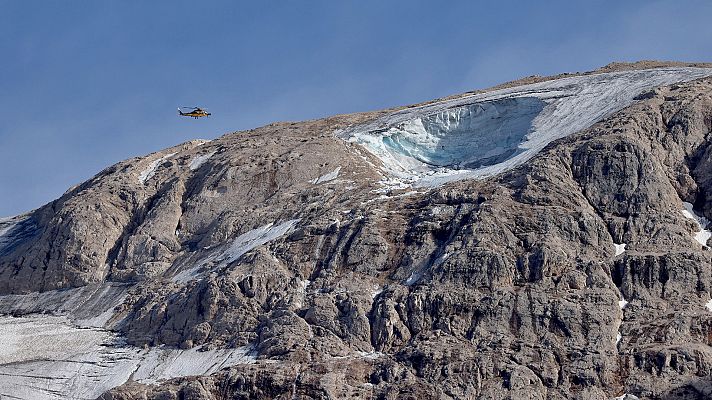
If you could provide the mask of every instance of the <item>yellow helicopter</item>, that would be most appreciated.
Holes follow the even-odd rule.
[[[196,119],[200,118],[201,117],[206,117],[211,115],[211,113],[206,110],[199,107],[179,107],[178,110],[180,116],[192,117]],[[183,113],[182,109],[185,110],[191,110]]]

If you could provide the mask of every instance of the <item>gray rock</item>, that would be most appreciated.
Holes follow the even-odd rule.
[[[712,314],[705,307],[712,283],[712,252],[694,239],[698,224],[682,215],[683,201],[693,204],[697,214],[712,218],[712,79],[707,78],[644,92],[635,104],[574,135],[553,142],[528,163],[500,175],[481,180],[458,181],[432,188],[384,188],[378,158],[332,134],[397,110],[337,116],[313,121],[273,124],[250,131],[232,133],[207,143],[190,142],[149,156],[121,162],[27,216],[33,227],[0,254],[0,293],[15,294],[112,282],[130,286],[112,325],[132,345],[217,348],[253,345],[257,362],[229,367],[209,376],[178,378],[153,386],[129,382],[103,395],[102,399],[352,398],[411,399],[610,399],[627,393],[629,398],[705,398],[710,396]],[[603,71],[624,70],[664,64],[609,65]],[[199,168],[188,167],[197,156],[213,154]],[[624,253],[616,256],[614,244],[626,244]],[[296,220],[295,225],[281,232],[282,223]],[[519,83],[549,79],[533,76]],[[322,178],[339,169],[334,180]]]

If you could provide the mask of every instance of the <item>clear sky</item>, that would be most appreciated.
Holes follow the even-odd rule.
[[[638,1],[634,0],[586,1],[386,1],[382,0],[336,1],[204,1],[0,0],[0,216],[14,215],[37,207],[117,161],[155,151],[193,138],[211,138],[281,120],[299,120],[413,103],[479,88],[529,75],[590,70],[614,61],[652,59],[712,62],[712,2],[708,0]],[[177,117],[176,106],[206,106],[214,115],[209,119],[196,120]]]

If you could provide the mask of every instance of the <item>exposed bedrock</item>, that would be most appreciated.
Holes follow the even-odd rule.
[[[217,285],[219,292],[260,305],[239,307],[238,315],[254,315],[252,322],[245,324],[262,360],[279,360],[279,367],[264,364],[261,368],[276,374],[259,377],[233,367],[239,381],[222,374],[209,379],[204,398],[226,398],[224,393],[259,393],[269,387],[272,398],[326,398],[346,395],[338,390],[379,398],[563,398],[608,399],[628,392],[642,398],[705,396],[710,358],[710,311],[705,308],[712,281],[709,250],[694,239],[699,227],[682,213],[684,201],[694,204],[694,212],[706,215],[709,186],[702,168],[709,146],[712,83],[704,80],[654,92],[647,99],[579,134],[551,144],[531,162],[494,180],[456,182],[421,193],[398,197],[398,190],[378,203],[357,204],[355,197],[335,209],[319,205],[318,216],[306,217],[294,233],[230,267],[234,289]],[[316,384],[304,378],[315,371],[336,371],[331,363],[358,363],[364,371],[362,378],[335,385],[326,379]],[[161,387],[177,394],[197,382],[185,378]],[[209,337],[240,337],[206,319],[199,322],[211,324]],[[112,397],[136,390],[158,397],[159,388],[126,388],[113,392]],[[271,291],[285,294],[269,301],[264,295]],[[627,244],[623,253],[616,256],[614,244]],[[236,306],[218,302],[217,309],[229,310]],[[286,378],[285,365],[294,366]],[[246,389],[263,383],[264,389]]]
[[[411,399],[610,399],[627,393],[645,399],[704,398],[710,394],[712,311],[707,308],[712,282],[712,253],[704,241],[705,217],[712,218],[712,136],[712,79],[704,78],[644,91],[632,105],[577,133],[549,142],[533,159],[490,178],[458,180],[430,188],[409,186],[383,171],[378,155],[333,135],[413,111],[403,110],[338,116],[322,120],[275,124],[247,132],[229,134],[208,143],[190,143],[113,166],[54,202],[17,221],[0,221],[0,229],[15,225],[13,239],[0,235],[0,292],[5,294],[84,286],[93,282],[119,282],[125,295],[111,324],[131,345],[191,349],[250,348],[257,361],[224,368],[209,376],[175,378],[155,385],[130,381],[104,394],[102,399],[356,398]],[[475,168],[510,156],[543,109],[525,97],[442,114],[436,113],[382,127],[399,151],[435,165]],[[479,133],[483,127],[507,133],[502,141],[488,141]],[[458,148],[462,153],[440,152],[441,146]],[[438,140],[421,143],[425,132]]]

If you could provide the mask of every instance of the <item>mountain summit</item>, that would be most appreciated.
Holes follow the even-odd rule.
[[[0,397],[43,399],[87,398],[118,399],[305,399],[309,398],[442,399],[702,399],[712,397],[712,252],[708,246],[712,200],[712,64],[643,62],[612,64],[594,72],[527,78],[489,89],[400,108],[300,122],[277,123],[207,141],[194,141],[113,165],[46,206],[0,222]]]

